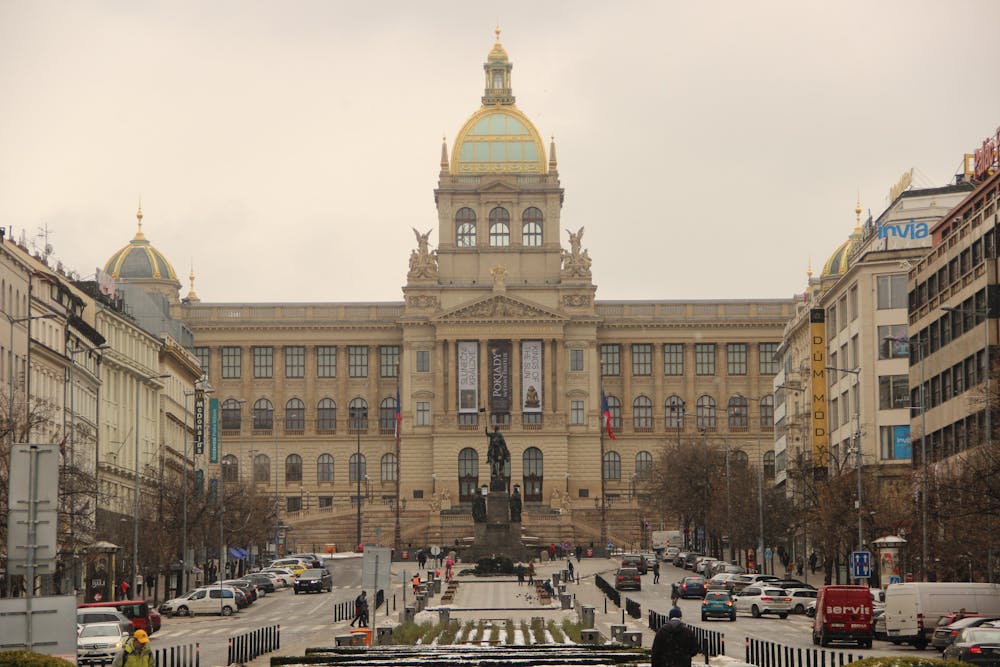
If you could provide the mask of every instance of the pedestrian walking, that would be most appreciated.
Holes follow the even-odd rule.
[[[652,569],[653,575],[653,583],[658,585],[660,576],[660,565],[658,560],[654,562]]]
[[[418,595],[420,584],[421,583],[419,573],[414,575],[411,581],[414,595]]]
[[[354,626],[356,622],[362,627],[366,625],[364,616],[367,612],[367,604],[366,591],[362,591],[360,595],[355,600],[355,613],[350,623],[350,626]]]
[[[567,567],[570,581],[575,581],[574,566],[571,559],[567,557]]]
[[[518,583],[519,586],[523,585],[525,580],[525,567],[522,563],[518,563],[515,569]]]
[[[117,656],[112,664],[112,667],[156,667],[156,659],[149,645],[149,639],[145,630],[138,629],[134,632],[133,636],[126,640],[123,652]]]
[[[583,549],[582,545],[579,545],[579,544],[575,546],[575,554],[578,564],[581,560]]]
[[[420,569],[424,569],[426,565],[427,561],[427,555],[422,549],[418,554],[418,562]]]
[[[446,569],[446,581],[451,581],[453,577],[454,571],[454,567],[455,561],[450,555],[445,561]]]
[[[683,624],[681,610],[675,605],[668,613],[668,621],[657,632],[652,643],[651,654],[651,667],[692,667],[692,657],[699,653],[700,648],[697,638],[692,630]]]
[[[673,607],[677,607],[677,604],[680,597],[679,589],[677,583],[673,583],[671,586],[671,600]]]
[[[120,589],[122,597],[121,600],[128,600],[129,598],[128,594],[130,587],[128,580],[123,578],[120,585]]]

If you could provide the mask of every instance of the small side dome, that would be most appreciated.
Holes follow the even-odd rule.
[[[841,275],[846,272],[849,266],[848,258],[850,249],[852,245],[852,240],[850,239],[841,244],[834,252],[825,263],[821,274],[821,278]]]

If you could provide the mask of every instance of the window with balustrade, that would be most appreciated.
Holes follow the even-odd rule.
[[[510,245],[510,215],[508,211],[501,207],[496,207],[489,212],[489,240],[490,246],[497,247],[506,247]]]
[[[696,427],[699,429],[715,429],[717,425],[716,408],[716,402],[714,398],[707,395],[703,395],[697,399],[696,406]]]
[[[747,398],[737,395],[730,398],[727,406],[728,426],[729,430],[745,430],[749,427],[748,404]]]
[[[322,482],[334,482],[334,457],[328,453],[324,453],[319,456],[317,460],[317,481]]]
[[[367,430],[368,426],[368,407],[367,403],[364,399],[359,397],[351,400],[349,407],[349,430],[352,432],[363,432]]]
[[[603,460],[603,479],[606,481],[621,481],[621,456],[615,451],[609,451],[605,453]]]
[[[684,427],[685,403],[681,397],[676,395],[671,395],[665,402],[664,408],[665,410],[665,424],[667,429],[682,430]]]
[[[644,395],[639,395],[633,402],[632,410],[633,412],[633,427],[638,432],[647,432],[652,430],[653,422],[653,412],[652,401]]]
[[[297,398],[293,398],[286,402],[285,415],[285,432],[303,432],[305,428],[305,406],[303,401]]]
[[[242,403],[236,399],[229,398],[222,403],[221,410],[221,425],[223,430],[232,431],[237,431],[241,430],[242,418]]]
[[[286,483],[293,482],[302,482],[302,458],[300,455],[292,453],[286,457],[285,466],[285,479]]]
[[[542,213],[537,207],[529,207],[522,213],[522,244],[527,247],[537,247],[542,245],[542,224],[543,220]]]
[[[320,400],[317,406],[317,417],[316,424],[317,432],[322,433],[332,433],[336,431],[336,417],[337,410],[335,401],[329,398],[325,398]]]
[[[269,399],[261,398],[254,403],[253,410],[253,430],[269,430],[273,428],[274,410],[273,405]]]

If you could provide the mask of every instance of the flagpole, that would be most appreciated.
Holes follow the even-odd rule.
[[[397,553],[401,550],[401,488],[400,471],[401,467],[400,462],[401,444],[401,406],[399,386],[397,383],[397,401],[395,425],[396,425],[395,450],[395,465],[396,491],[395,514],[394,541]]]
[[[603,407],[605,400],[603,386],[601,392],[602,403],[599,429],[600,437],[600,469],[601,491],[601,548],[607,549],[608,540],[606,506],[606,494],[604,468],[605,456],[605,447],[604,434],[606,422],[606,418],[604,414]]]

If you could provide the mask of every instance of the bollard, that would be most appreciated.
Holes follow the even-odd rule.
[[[411,606],[407,606],[400,611],[400,623],[413,622],[415,617],[416,611],[415,607]]]
[[[560,573],[558,572],[554,572],[551,576],[552,581],[553,585],[558,585],[560,581]]]
[[[625,645],[631,647],[642,647],[642,633],[639,631],[626,631],[622,633],[621,642]]]
[[[393,644],[393,627],[389,626],[376,627],[376,641],[378,645],[388,645]]]
[[[439,623],[443,625],[447,625],[450,621],[450,608],[446,607],[442,607],[437,609],[439,617]]]
[[[561,605],[561,609],[570,609],[572,606],[572,598],[569,594],[561,593],[559,597]]]
[[[581,643],[586,644],[598,644],[600,641],[600,634],[595,628],[590,628],[581,630]]]
[[[566,584],[559,584],[557,588],[558,588],[558,593],[561,594],[566,593],[567,588]]]
[[[593,628],[595,623],[595,611],[593,606],[585,605],[581,609],[581,616],[580,620],[581,624],[584,628]]]
[[[620,624],[612,624],[610,627],[611,637],[612,641],[622,643],[622,637],[626,630],[626,625]]]
[[[441,589],[442,583],[440,578],[438,578],[433,580],[433,594],[441,594]]]

